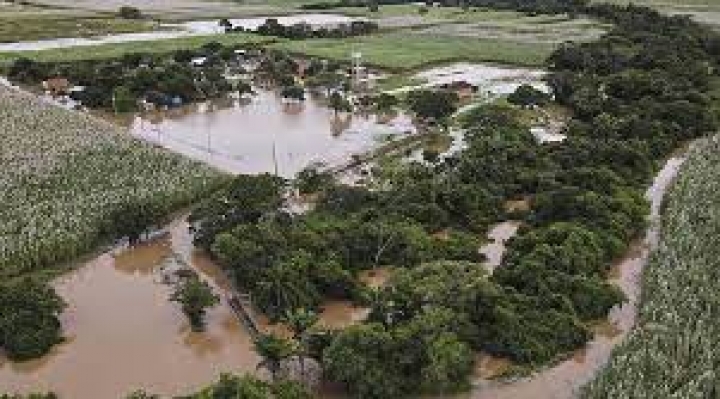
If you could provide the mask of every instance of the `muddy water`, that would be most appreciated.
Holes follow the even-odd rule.
[[[637,305],[640,293],[640,276],[652,249],[657,243],[660,224],[660,208],[663,196],[674,179],[684,159],[682,156],[669,159],[645,195],[651,202],[650,225],[643,240],[634,247],[627,256],[615,265],[615,271],[610,279],[624,291],[628,298],[628,302],[612,310],[608,322],[594,326],[595,338],[583,349],[570,358],[553,367],[541,371],[529,378],[509,383],[497,382],[484,379],[478,379],[472,392],[464,397],[476,399],[568,399],[576,396],[580,388],[592,379],[595,374],[607,361],[613,349],[627,334],[635,323]]]
[[[225,99],[217,101],[192,105],[170,111],[145,114],[136,118],[131,127],[131,132],[138,137],[232,173],[251,173],[274,172],[277,163],[277,171],[281,176],[290,177],[312,162],[323,162],[329,165],[335,165],[347,162],[351,155],[365,153],[387,138],[415,131],[410,118],[401,114],[387,122],[378,120],[376,116],[367,116],[342,114],[336,115],[319,101],[311,98],[301,104],[295,103],[289,104],[272,91],[259,90],[258,95],[250,100]]]
[[[465,63],[457,63],[429,69],[418,73],[415,77],[419,80],[428,82],[423,86],[435,86],[464,81],[479,87],[480,92],[491,96],[506,95],[511,93],[522,84],[529,84],[543,91],[549,91],[548,87],[542,80],[545,75],[544,71],[532,69],[501,66],[487,64]]]
[[[205,20],[201,21],[192,21],[176,24],[163,24],[158,26],[161,30],[150,32],[116,34],[91,38],[79,38],[75,37],[6,43],[0,44],[0,52],[11,51],[30,51],[85,46],[154,40],[223,33],[225,29],[219,25],[217,20]],[[284,17],[277,17],[279,24],[290,25],[300,23],[306,23],[315,27],[330,27],[351,22],[358,19],[341,15],[329,14],[300,14]],[[264,23],[268,17],[258,17],[256,18],[230,19],[231,23],[235,26],[241,26],[246,29],[255,29]]]
[[[522,223],[518,221],[506,221],[496,225],[489,231],[488,236],[490,242],[480,248],[480,253],[486,256],[486,260],[484,264],[489,270],[493,270],[501,265],[506,248],[505,246],[506,242],[516,234]]]
[[[168,301],[171,287],[162,283],[163,267],[173,267],[172,254],[177,253],[190,262],[220,295],[224,283],[218,269],[206,259],[192,252],[192,244],[184,223],[176,222],[170,226],[171,236],[134,249],[104,253],[53,283],[69,305],[61,319],[68,342],[58,346],[50,355],[35,361],[14,364],[0,358],[0,392],[56,391],[62,398],[79,399],[120,398],[134,389],[143,388],[166,395],[186,393],[209,383],[221,373],[254,371],[259,358],[253,352],[250,338],[224,303],[213,308],[207,315],[207,332],[193,334],[178,306]]]

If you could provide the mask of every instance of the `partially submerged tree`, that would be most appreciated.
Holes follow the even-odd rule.
[[[329,100],[329,107],[334,111],[335,117],[341,112],[352,112],[352,105],[348,99],[339,92],[335,91],[330,95]]]
[[[127,19],[140,19],[143,17],[142,13],[138,8],[130,6],[122,6],[118,11],[118,15],[120,18]]]
[[[180,303],[183,311],[188,318],[193,331],[202,331],[204,327],[204,317],[208,308],[215,306],[219,301],[219,297],[213,293],[212,287],[206,282],[197,277],[193,276],[181,281],[176,287],[175,291],[171,297],[172,301]]]
[[[51,286],[35,278],[28,277],[6,282],[0,282],[0,346],[11,359],[24,360],[35,358],[47,353],[54,345],[62,341],[60,322],[58,318],[66,305]]]
[[[286,339],[270,334],[263,334],[255,340],[255,350],[263,359],[257,366],[257,368],[266,368],[271,374],[273,381],[277,381],[282,366],[282,362],[291,357],[295,352],[295,348],[292,342]]]

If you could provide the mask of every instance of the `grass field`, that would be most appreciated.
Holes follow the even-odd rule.
[[[171,52],[181,49],[195,49],[211,42],[217,42],[225,45],[262,44],[277,41],[276,39],[250,34],[236,33],[232,34],[222,34],[198,36],[192,36],[179,38],[97,45],[35,51],[11,52],[0,52],[0,66],[20,57],[25,57],[40,61],[45,61],[49,62],[115,58],[130,53],[140,53],[159,54]]]
[[[162,214],[167,214],[191,203],[225,180],[225,175],[209,167],[134,139],[114,126],[81,113],[68,111],[47,103],[33,96],[0,85],[0,169],[0,178],[0,280],[37,272],[87,253],[108,237],[104,228],[113,212],[142,204],[154,207]]]
[[[0,13],[0,43],[6,43],[22,41],[29,41],[62,37],[89,37],[107,34],[149,31],[156,29],[157,24],[150,21],[127,20],[123,19],[103,17],[82,17],[59,14],[33,14],[9,15]]]
[[[399,70],[408,70],[430,65],[455,61],[486,62],[503,63],[526,66],[540,66],[555,47],[550,44],[511,42],[512,41],[468,38],[461,39],[456,37],[399,32],[339,40],[329,39],[279,42],[270,46],[295,53],[349,62],[352,52],[361,52],[365,63],[378,67]]]

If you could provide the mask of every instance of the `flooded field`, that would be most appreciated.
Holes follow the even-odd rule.
[[[576,396],[579,389],[593,378],[595,374],[608,360],[613,349],[627,334],[635,323],[637,307],[640,294],[640,281],[642,270],[647,262],[652,248],[656,245],[660,231],[660,209],[664,194],[676,176],[684,158],[679,156],[669,159],[645,195],[651,203],[650,225],[643,240],[635,245],[624,258],[614,265],[611,280],[622,289],[628,298],[627,302],[611,311],[608,322],[598,324],[594,329],[595,337],[587,346],[568,359],[554,366],[538,372],[527,378],[507,383],[483,379],[476,380],[474,390],[462,398],[483,399],[570,399]],[[488,363],[493,367],[497,367],[498,360]],[[491,371],[479,370],[477,374],[491,373]]]
[[[419,80],[427,81],[429,85],[436,86],[462,81],[479,86],[481,92],[496,95],[504,95],[512,93],[517,87],[523,84],[529,84],[547,92],[547,87],[542,80],[545,75],[545,71],[522,68],[516,68],[486,64],[468,63],[457,63],[449,65],[433,68],[421,72],[416,75]]]
[[[488,234],[488,238],[491,241],[485,245],[480,249],[480,253],[486,256],[485,266],[491,271],[500,266],[506,249],[505,245],[508,240],[515,236],[522,223],[518,221],[506,221],[493,226]]]
[[[166,112],[146,114],[136,117],[131,128],[133,135],[232,173],[257,173],[277,171],[281,176],[290,177],[311,163],[322,162],[328,165],[337,165],[347,162],[352,155],[365,153],[390,137],[416,131],[409,117],[401,114],[390,121],[379,121],[377,117],[341,114],[336,115],[319,101],[310,99],[301,104],[284,102],[275,92],[262,90],[250,101],[229,99],[199,104]]]
[[[120,398],[134,389],[142,388],[167,395],[186,393],[207,384],[221,373],[254,371],[258,361],[250,337],[236,319],[229,307],[222,303],[208,312],[206,333],[194,333],[177,305],[168,300],[172,287],[163,282],[163,268],[173,266],[175,253],[191,263],[219,294],[224,290],[220,272],[211,262],[192,251],[192,243],[185,222],[175,222],[169,228],[170,236],[136,248],[104,253],[55,281],[56,290],[69,303],[62,319],[67,342],[55,348],[52,353],[40,359],[22,363],[11,363],[0,357],[0,388],[5,392],[30,392],[52,390],[65,398],[78,399]]]
[[[116,34],[91,38],[63,38],[0,44],[0,52],[25,51],[31,51],[81,46],[90,46],[104,44],[120,43],[205,35],[224,33],[224,28],[219,25],[217,20],[204,20],[200,21],[193,21],[171,24],[160,24],[157,31],[149,32]],[[332,14],[299,14],[290,16],[276,17],[279,23],[285,25],[291,25],[299,23],[306,23],[316,27],[331,27],[357,20],[357,18]],[[265,22],[268,17],[229,19],[234,26],[254,30]]]

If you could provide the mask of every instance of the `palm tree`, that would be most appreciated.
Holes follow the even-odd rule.
[[[297,355],[300,363],[301,372],[301,376],[304,380],[305,374],[305,356],[307,352],[306,343],[307,345],[306,334],[317,322],[319,318],[318,313],[302,308],[291,310],[292,311],[286,311],[283,320],[287,325],[293,334],[293,338],[296,342],[298,347]]]
[[[296,352],[295,347],[289,340],[270,334],[261,334],[254,342],[255,351],[264,359],[257,365],[257,369],[266,368],[271,374],[273,381],[277,380],[277,377],[284,360],[290,357]]]

